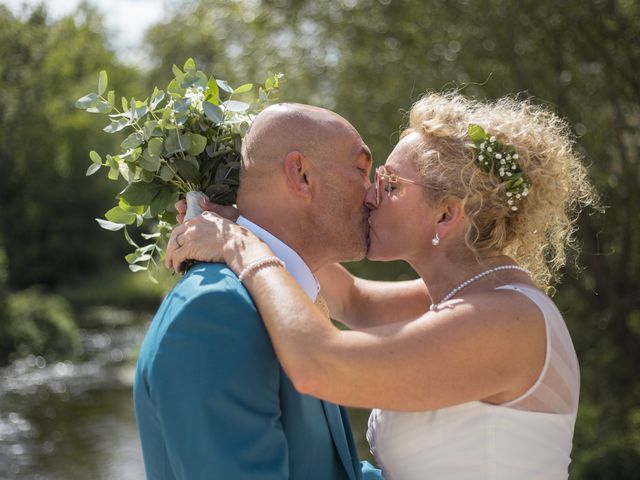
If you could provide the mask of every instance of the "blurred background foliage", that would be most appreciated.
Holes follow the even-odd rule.
[[[99,69],[108,70],[112,88],[137,96],[169,78],[171,65],[192,56],[203,70],[217,74],[233,83],[262,79],[268,69],[286,73],[285,98],[332,108],[353,123],[373,150],[375,163],[383,163],[396,141],[407,110],[425,91],[460,87],[467,95],[490,99],[507,94],[534,98],[570,120],[607,213],[584,212],[577,235],[583,251],[568,265],[555,297],[569,324],[582,366],[582,393],[571,467],[572,479],[640,479],[640,379],[636,372],[640,356],[640,166],[640,2],[634,0],[482,0],[408,0],[400,3],[389,0],[183,0],[146,34],[144,65],[123,64],[109,47],[101,16],[86,3],[72,16],[52,21],[43,7],[17,18],[0,4],[0,282],[0,358],[7,360],[25,352],[65,354],[72,351],[78,312],[95,304],[154,307],[164,291],[127,272],[122,257],[127,249],[120,236],[100,230],[93,219],[107,211],[116,189],[99,175],[85,178],[89,151],[114,152],[118,140],[101,132],[102,123],[74,107],[74,100],[93,88]],[[407,278],[414,275],[406,265],[362,263],[349,265],[356,274],[381,279]]]

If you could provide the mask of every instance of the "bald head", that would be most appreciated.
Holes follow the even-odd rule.
[[[279,104],[268,107],[256,117],[243,142],[242,163],[237,205],[241,215],[264,228],[295,250],[313,270],[328,262],[360,259],[365,254],[368,210],[364,204],[366,191],[370,187],[369,174],[371,166],[371,156],[368,148],[354,127],[342,117],[326,109],[300,104]]]
[[[243,142],[242,161],[242,182],[248,181],[255,176],[264,176],[278,169],[289,152],[296,151],[313,161],[320,161],[330,157],[332,147],[336,140],[348,135],[359,135],[352,125],[340,115],[323,108],[300,104],[287,103],[269,106],[255,118]]]

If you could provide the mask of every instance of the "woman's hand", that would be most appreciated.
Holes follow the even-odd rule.
[[[167,247],[165,258],[165,265],[179,272],[183,270],[183,261],[192,260],[208,262],[224,262],[224,246],[229,240],[233,228],[241,228],[234,223],[210,211],[205,211],[200,215],[178,226],[172,231]],[[184,211],[181,216],[184,217]]]
[[[233,206],[224,206],[211,202],[202,195],[199,204],[203,211],[208,212],[212,212],[224,218],[235,222],[239,216],[239,213],[237,208]],[[183,224],[187,208],[186,200],[182,199],[175,203],[175,207],[178,212],[176,216],[177,223]]]
[[[184,270],[183,263],[188,260],[208,262],[224,262],[237,274],[248,264],[258,259],[274,255],[266,244],[251,232],[235,223],[209,211],[205,211],[200,215],[178,226],[172,232],[167,247],[164,264],[178,272]]]

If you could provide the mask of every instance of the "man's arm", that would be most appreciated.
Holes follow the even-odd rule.
[[[350,274],[345,268],[338,264],[332,264],[319,270],[316,274],[321,284],[322,295],[327,302],[332,318],[340,321],[352,329],[362,329],[384,324],[415,319],[427,311],[431,302],[424,282],[419,279],[407,281],[386,282],[361,279]]]
[[[279,366],[262,323],[250,301],[239,292],[227,291],[202,294],[187,302],[164,336],[152,365],[150,375],[150,393],[164,431],[167,444],[170,467],[178,479],[190,480],[218,478],[271,480],[288,478],[287,444],[280,422]]]

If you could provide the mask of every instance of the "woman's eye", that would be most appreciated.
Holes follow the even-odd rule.
[[[395,190],[395,185],[394,187],[391,183],[387,183],[385,187],[384,185],[384,191],[385,191],[390,194],[392,192]]]

